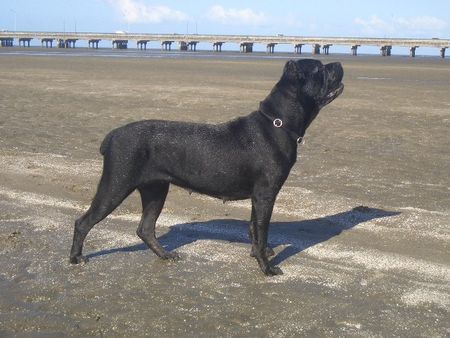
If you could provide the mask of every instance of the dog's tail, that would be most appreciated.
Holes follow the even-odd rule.
[[[112,134],[114,133],[110,132],[105,137],[102,143],[101,144],[100,148],[100,152],[103,156],[104,155],[109,146],[112,136]]]

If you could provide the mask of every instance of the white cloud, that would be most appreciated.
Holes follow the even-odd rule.
[[[376,16],[373,16],[368,19],[355,18],[354,23],[362,27],[363,28],[363,32],[364,34],[373,35],[377,35],[377,34],[381,36],[387,34],[392,34],[393,32],[393,27],[386,22]]]
[[[420,17],[404,18],[400,17],[392,19],[394,24],[407,29],[418,30],[441,30],[445,29],[448,25],[446,21],[440,19],[435,17],[425,16],[418,16]]]
[[[129,23],[159,23],[165,21],[184,21],[188,20],[188,16],[182,12],[161,5],[157,6],[148,5],[143,2],[132,0],[107,0],[118,12],[122,14],[125,21]]]
[[[256,12],[249,8],[243,9],[225,8],[219,5],[217,5],[210,8],[207,14],[209,19],[213,21],[217,21],[221,23],[228,24],[237,24],[254,25],[258,25],[266,23],[267,21],[266,15],[262,12]]]
[[[354,23],[362,28],[362,33],[368,35],[384,37],[382,36],[409,37],[429,37],[440,34],[444,29],[448,27],[448,23],[441,19],[434,17],[427,16],[407,17],[409,18],[401,17],[393,17],[388,20],[384,20],[374,15],[368,19],[354,18]]]

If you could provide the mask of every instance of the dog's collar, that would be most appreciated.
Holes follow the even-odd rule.
[[[290,129],[286,126],[283,123],[282,119],[278,118],[274,118],[267,114],[261,110],[258,111],[265,117],[270,120],[275,128],[280,128],[287,132],[287,133],[295,139],[298,144],[304,144],[304,136]]]

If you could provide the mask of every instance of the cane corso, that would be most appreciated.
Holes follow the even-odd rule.
[[[343,69],[340,63],[331,63],[324,65],[317,59],[290,60],[285,65],[281,78],[269,94],[260,104],[259,109],[246,116],[216,125],[153,120],[139,121],[118,128],[107,134],[99,150],[104,157],[103,171],[96,194],[88,211],[75,222],[73,243],[69,261],[74,264],[86,261],[82,254],[82,249],[85,238],[94,225],[104,219],[131,193],[137,188],[141,196],[143,211],[137,234],[161,259],[179,259],[177,252],[167,252],[155,238],[155,224],[161,211],[171,184],[225,200],[251,199],[252,207],[249,229],[251,244],[251,255],[255,257],[265,275],[275,275],[283,273],[280,268],[270,265],[268,258],[274,251],[267,245],[269,224],[275,200],[297,158],[297,148],[308,127],[323,107],[331,102],[343,92]]]

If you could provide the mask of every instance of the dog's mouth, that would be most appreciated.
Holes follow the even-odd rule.
[[[343,92],[344,88],[344,84],[342,83],[340,83],[337,88],[331,91],[326,97],[328,99],[334,100],[336,98]]]
[[[320,102],[320,107],[324,107],[326,105],[330,103],[340,95],[341,95],[344,89],[344,85],[343,83],[339,83],[337,87],[329,92],[323,99],[321,103]]]

